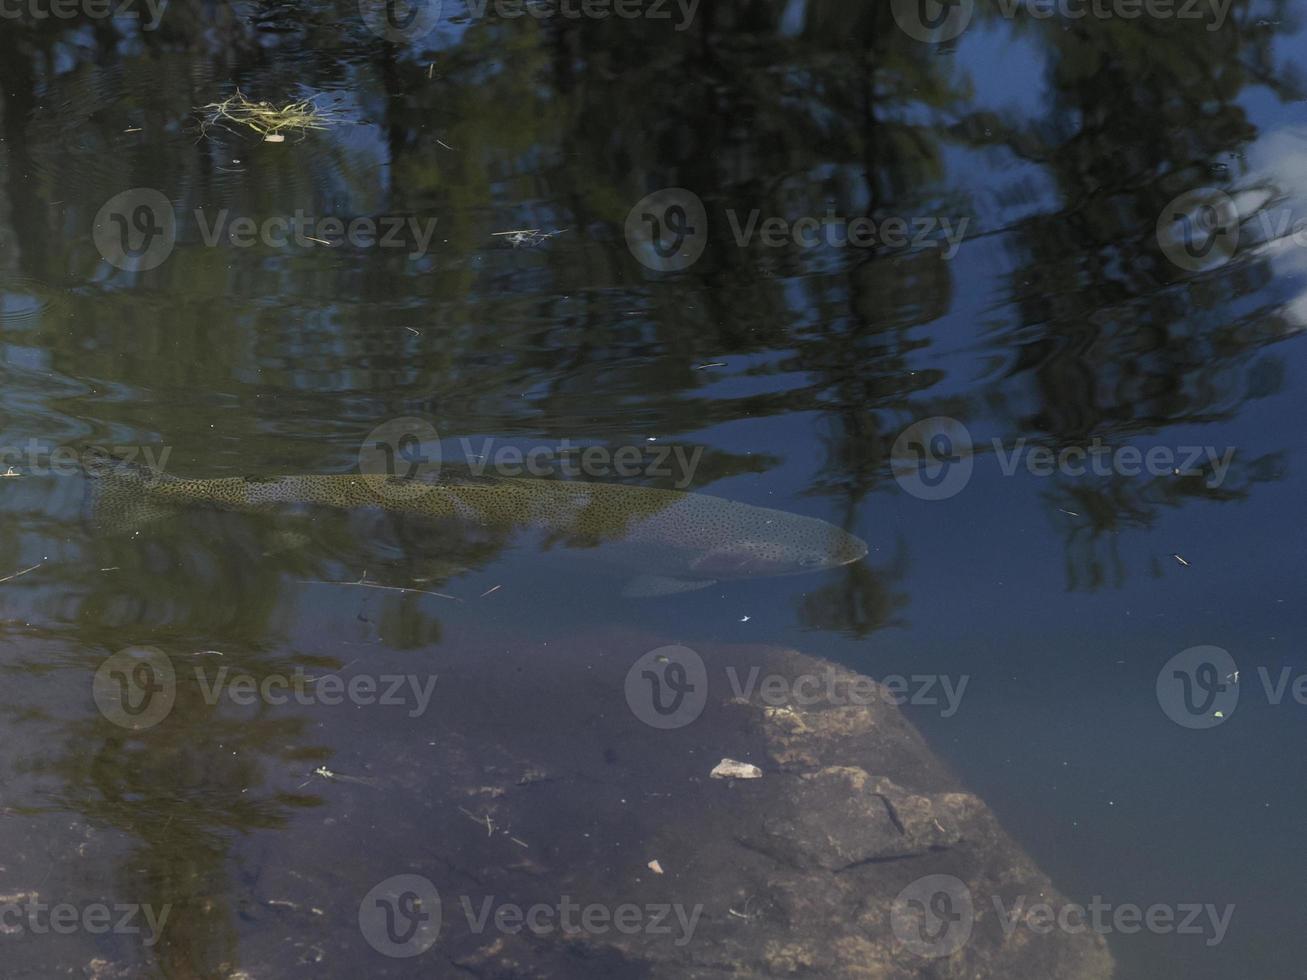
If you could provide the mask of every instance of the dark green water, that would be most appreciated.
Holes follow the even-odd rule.
[[[239,975],[443,976],[432,964],[379,958],[354,921],[363,892],[438,849],[424,802],[423,750],[456,735],[476,761],[477,730],[450,731],[440,684],[423,714],[324,703],[234,704],[182,683],[167,719],[139,732],[115,723],[92,698],[95,673],[117,650],[157,647],[181,675],[454,674],[491,692],[526,650],[583,684],[590,652],[613,635],[660,643],[789,645],[874,674],[968,678],[956,711],[909,704],[909,717],[1070,899],[1086,903],[1234,906],[1222,938],[1147,930],[1107,936],[1122,978],[1302,975],[1302,738],[1307,714],[1292,685],[1306,667],[1303,440],[1307,246],[1307,87],[1300,4],[1237,1],[1200,19],[1008,15],[981,3],[961,35],[939,43],[909,37],[903,6],[830,0],[707,0],[687,18],[506,17],[446,0],[432,31],[385,39],[351,2],[173,3],[159,17],[42,17],[40,2],[0,15],[0,426],[10,475],[1,488],[0,582],[0,890],[5,900],[170,907],[157,944],[138,933],[0,934],[4,976],[226,977]],[[799,576],[731,579],[664,598],[628,600],[591,534],[508,536],[376,513],[251,516],[205,511],[109,533],[87,522],[80,447],[149,447],[168,473],[197,478],[355,472],[379,442],[415,455],[392,425],[409,418],[434,427],[445,462],[474,463],[497,452],[569,445],[639,450],[631,484],[687,488],[830,521],[870,543],[865,561]],[[269,142],[196,109],[241,93],[257,101],[315,100],[329,126]],[[1169,659],[1201,644],[1225,648],[1239,668],[1238,711],[1199,710],[1212,673],[1172,674]],[[694,465],[652,470],[662,446],[697,454]],[[330,220],[376,222],[345,241]],[[1033,450],[1070,454],[1047,475]],[[545,724],[578,724],[562,698]],[[849,248],[850,220],[876,232]],[[921,452],[958,461],[917,470]]]

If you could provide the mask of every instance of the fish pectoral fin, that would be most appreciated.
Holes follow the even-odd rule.
[[[679,579],[672,577],[656,575],[639,575],[628,582],[621,592],[623,596],[631,598],[653,597],[677,594],[706,588],[716,584],[716,580],[701,580]]]

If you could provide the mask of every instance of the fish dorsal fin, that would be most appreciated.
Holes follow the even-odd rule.
[[[639,575],[628,582],[622,591],[622,595],[629,598],[644,598],[678,594],[706,588],[716,584],[715,580],[692,580],[656,575]]]

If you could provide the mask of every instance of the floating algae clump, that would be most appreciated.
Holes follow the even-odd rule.
[[[293,132],[302,136],[311,130],[324,130],[338,119],[333,110],[320,108],[312,100],[304,100],[279,107],[269,102],[253,102],[238,90],[224,101],[207,104],[197,111],[208,113],[202,124],[202,132],[207,133],[208,127],[230,123],[245,127],[263,136],[266,142],[282,142],[286,132]]]

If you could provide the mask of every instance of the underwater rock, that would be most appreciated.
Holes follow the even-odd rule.
[[[353,976],[361,963],[373,977],[668,978],[765,977],[1098,980],[1112,976],[1113,961],[1101,935],[1034,929],[1004,921],[1000,909],[1063,901],[1047,877],[1001,828],[992,811],[950,772],[877,683],[825,661],[766,646],[701,647],[703,707],[664,729],[630,703],[629,678],[650,664],[648,639],[602,634],[551,646],[451,637],[439,647],[440,683],[426,718],[330,714],[340,742],[357,748],[331,758],[332,771],[373,775],[377,785],[314,782],[320,801],[246,860],[262,868],[248,905],[254,910],[241,938],[242,963],[254,977],[289,975],[311,950],[317,976]],[[359,903],[390,875],[422,875],[439,892],[439,935],[407,958],[382,955],[359,932]],[[764,778],[712,778],[721,760],[752,760]],[[808,697],[776,698],[813,675],[827,680]],[[774,685],[734,683],[748,676],[773,679]]]
[[[1101,936],[1004,928],[994,898],[1010,909],[1020,897],[1057,904],[1055,888],[1005,833],[983,801],[962,788],[878,684],[838,666],[791,651],[763,648],[702,649],[709,695],[698,718],[667,731],[643,723],[621,695],[625,674],[642,650],[623,642],[588,662],[585,685],[577,685],[574,667],[521,657],[512,666],[513,686],[479,699],[472,685],[445,704],[467,718],[450,725],[461,737],[435,746],[441,811],[467,811],[437,835],[440,860],[424,870],[444,895],[444,931],[430,953],[475,976],[548,978],[651,977],[975,978],[1090,980],[1112,976],[1112,961]],[[715,778],[722,758],[758,763],[766,778]],[[777,703],[774,690],[800,691],[799,678],[822,676],[820,695]],[[591,927],[567,931],[566,903],[599,911]],[[537,935],[512,916],[537,905],[550,909]],[[728,669],[787,682],[752,687],[723,681]],[[506,908],[505,928],[476,918]],[[548,771],[550,781],[522,784],[523,772]],[[665,875],[650,873],[648,854],[657,854]]]

